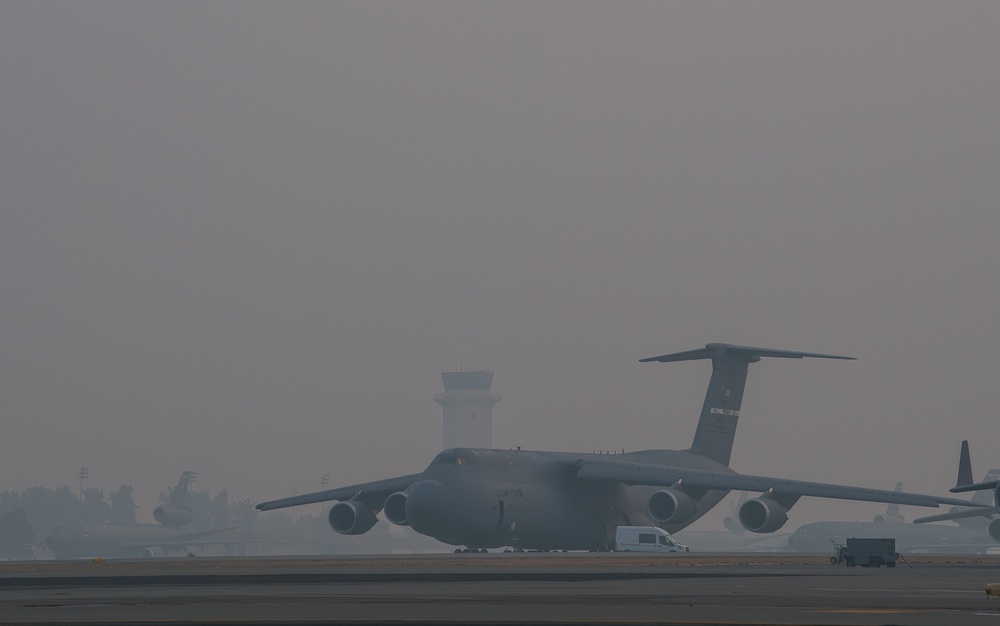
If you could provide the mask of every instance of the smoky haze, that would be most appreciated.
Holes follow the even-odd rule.
[[[709,363],[639,364],[639,358],[721,342],[851,355],[857,362],[766,360],[751,367],[732,464],[739,471],[890,489],[900,479],[908,490],[943,494],[954,482],[960,440],[971,439],[975,473],[1000,464],[994,393],[1000,373],[997,314],[1000,297],[1000,117],[1000,5],[990,2],[659,2],[177,3],[7,1],[0,5],[0,392],[2,489],[76,484],[77,469],[89,467],[89,486],[134,485],[142,521],[183,469],[199,472],[199,487],[260,501],[319,489],[323,473],[337,486],[420,471],[441,447],[440,371],[471,367],[495,369],[494,445],[572,451],[689,447],[710,371]],[[789,526],[820,518],[866,518],[883,507],[802,500],[790,514]]]

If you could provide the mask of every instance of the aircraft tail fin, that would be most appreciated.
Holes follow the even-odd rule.
[[[781,358],[806,358],[853,359],[852,357],[715,343],[710,343],[703,348],[642,359],[639,362],[672,362],[707,359],[712,359],[713,370],[691,449],[692,452],[729,466],[734,438],[745,386],[748,366],[764,357]]]
[[[901,517],[899,513],[899,503],[890,503],[887,507],[886,513],[885,515],[887,519],[892,519]],[[896,485],[894,491],[897,492],[902,492],[903,482],[899,481]]]
[[[901,523],[905,521],[904,517],[899,512],[899,503],[889,503],[884,514],[876,515],[873,520],[876,523]],[[894,491],[896,493],[902,492],[903,482],[899,480],[896,484]]]
[[[193,472],[188,471],[184,471],[181,476],[176,486],[172,492],[168,503],[170,507],[180,508],[184,508],[189,487],[193,477]]]
[[[961,446],[960,459],[956,487],[961,487],[973,484],[973,478],[968,440],[963,440]]]

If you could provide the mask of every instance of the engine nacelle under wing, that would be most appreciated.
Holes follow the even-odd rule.
[[[153,512],[153,516],[156,521],[164,526],[175,527],[179,527],[189,523],[194,519],[191,510],[163,505],[155,508]]]
[[[766,497],[748,499],[738,508],[738,517],[741,525],[748,531],[758,533],[769,533],[780,529],[788,520],[787,511],[783,506],[773,500]]]
[[[406,511],[407,493],[403,492],[397,492],[390,495],[385,501],[383,511],[387,520],[394,524],[404,526],[409,526],[409,522],[407,518]]]
[[[988,532],[991,538],[996,542],[1000,542],[1000,519],[994,519],[989,523],[988,528]]]
[[[144,548],[140,552],[140,558],[159,558],[165,556],[163,548],[153,546]]]
[[[655,492],[650,498],[648,504],[648,511],[651,518],[661,524],[673,524],[684,523],[694,515],[697,509],[696,503],[690,496],[682,491],[671,489],[665,489]]]
[[[331,528],[339,534],[352,535],[363,534],[372,528],[377,522],[377,517],[370,507],[360,502],[351,500],[337,503],[329,510],[328,519]]]

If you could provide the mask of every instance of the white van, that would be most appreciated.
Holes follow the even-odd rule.
[[[618,526],[616,532],[615,551],[622,552],[685,552],[689,551],[688,546],[678,543],[671,535],[661,528],[649,526]]]

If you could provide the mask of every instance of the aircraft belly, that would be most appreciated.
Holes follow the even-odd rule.
[[[407,490],[406,517],[413,530],[448,544],[473,548],[492,548],[506,546],[527,549],[562,550],[606,550],[611,545],[616,527],[623,525],[656,525],[648,513],[649,498],[662,487],[644,486],[629,486],[614,480],[577,480],[558,463],[543,467],[455,465],[432,466]],[[670,532],[681,529],[700,517],[723,498],[728,492],[718,490],[692,494],[698,504],[692,516],[684,523],[664,527]]]
[[[593,498],[564,488],[557,482],[525,476],[522,472],[497,472],[487,480],[457,480],[441,476],[415,483],[410,488],[406,506],[407,515],[414,530],[448,544],[484,548],[511,546],[527,549],[597,549],[605,542]]]

